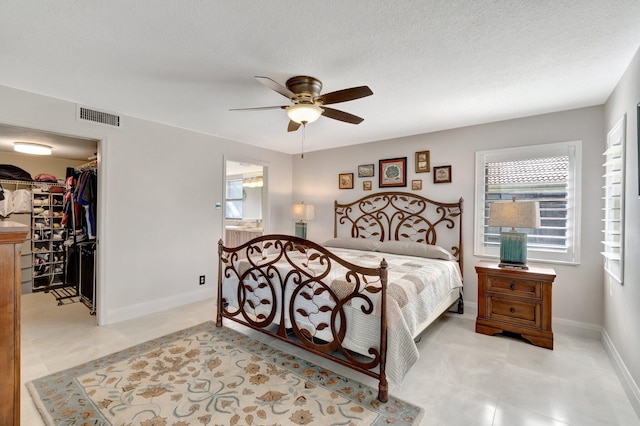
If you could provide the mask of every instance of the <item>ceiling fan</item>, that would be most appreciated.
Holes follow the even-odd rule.
[[[320,115],[333,119],[353,124],[360,124],[364,119],[352,114],[324,106],[358,99],[374,94],[368,86],[360,86],[336,91],[321,95],[322,83],[318,79],[308,76],[295,76],[286,80],[286,87],[267,77],[255,76],[257,80],[266,86],[289,99],[293,105],[274,106],[250,108],[230,109],[230,111],[251,110],[285,109],[290,120],[288,127],[289,132],[298,130],[301,125],[305,125],[318,119]]]

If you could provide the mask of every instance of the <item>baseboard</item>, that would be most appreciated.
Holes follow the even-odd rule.
[[[190,292],[142,303],[108,311],[103,316],[103,322],[99,325],[107,325],[163,311],[177,307],[200,301],[204,299],[216,297],[215,288],[210,286],[209,288],[203,288]],[[212,304],[212,310],[216,309]]]
[[[598,325],[560,318],[553,317],[552,321],[553,327],[553,331],[571,335],[594,339],[595,340],[601,340],[602,331],[602,327]]]
[[[612,363],[613,367],[617,374],[625,391],[626,392],[633,407],[637,415],[640,417],[640,388],[634,380],[604,328],[602,331],[602,339],[603,345]]]
[[[477,303],[475,302],[469,302],[465,301],[464,304],[464,312],[462,316],[463,318],[468,319],[475,321],[477,316]]]

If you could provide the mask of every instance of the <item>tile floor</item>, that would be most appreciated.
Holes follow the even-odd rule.
[[[555,348],[552,352],[513,338],[480,335],[474,332],[474,319],[448,313],[429,328],[419,341],[420,359],[406,377],[401,389],[390,389],[393,395],[423,407],[426,412],[421,425],[475,425],[514,426],[573,425],[577,426],[600,425],[640,426],[640,422],[623,390],[600,341],[555,331]],[[103,327],[95,327],[95,319],[81,302],[58,306],[51,294],[37,293],[22,296],[22,382],[28,381],[128,347],[214,318],[214,301],[210,299],[179,308]],[[44,425],[24,385],[21,396],[21,424],[31,426]],[[305,358],[373,386],[378,386],[372,379],[320,358],[305,353]],[[254,336],[275,346],[286,347],[300,357],[300,350],[285,343],[258,334]],[[229,321],[226,325],[242,329]]]

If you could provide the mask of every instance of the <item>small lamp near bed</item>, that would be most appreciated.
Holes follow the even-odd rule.
[[[313,220],[315,218],[314,207],[313,205],[304,204],[302,201],[301,204],[293,204],[291,214],[292,219],[296,220],[295,225],[295,236],[306,239],[307,231],[307,221]]]
[[[499,267],[507,267],[523,269],[528,269],[527,262],[527,234],[522,232],[517,232],[515,228],[540,228],[540,222],[539,203],[531,201],[516,201],[514,196],[512,201],[497,201],[490,204],[489,223],[489,227],[511,227],[510,231],[501,231],[500,238],[500,262]]]

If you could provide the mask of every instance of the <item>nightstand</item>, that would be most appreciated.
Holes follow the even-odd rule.
[[[509,332],[519,334],[532,344],[553,350],[553,336],[551,320],[552,316],[552,284],[556,276],[555,272],[552,268],[534,267],[530,266],[528,270],[508,268],[500,268],[497,263],[487,262],[480,262],[475,267],[478,277],[478,313],[476,321],[476,332],[491,335],[502,332]]]

